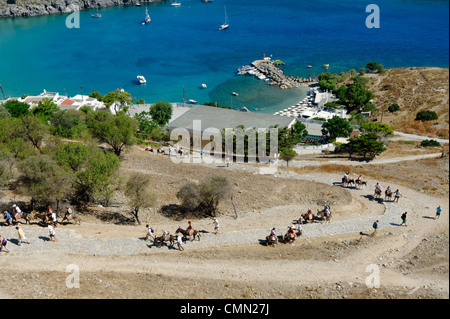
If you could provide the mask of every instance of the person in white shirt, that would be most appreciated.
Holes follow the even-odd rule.
[[[14,218],[17,223],[18,221],[21,217],[21,213],[22,213],[20,208],[15,204],[12,205],[14,213],[15,211],[14,216]]]
[[[56,228],[57,226],[57,216],[55,212],[53,211],[51,215],[52,221],[53,226]]]
[[[218,234],[219,230],[219,224],[218,219],[215,219],[213,223],[215,226],[214,225],[215,234]]]
[[[51,226],[53,225],[48,225],[49,234],[50,240],[51,241],[57,242],[58,241],[56,237],[56,233],[53,227]]]
[[[155,234],[153,228],[148,225],[146,225],[147,231],[146,237],[146,241],[150,238],[152,238],[153,242],[155,239]]]
[[[183,245],[182,236],[179,234],[177,237],[177,245],[179,249],[179,250],[184,251],[184,247],[181,245]]]
[[[400,191],[398,190],[400,189],[397,189],[394,194],[395,194],[394,198],[394,202],[398,202],[399,199],[402,195]]]

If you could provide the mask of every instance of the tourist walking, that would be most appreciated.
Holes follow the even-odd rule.
[[[21,228],[17,226],[16,229],[18,233],[19,240],[18,241],[18,245],[21,246],[22,242],[24,242],[28,244],[30,244],[29,240],[26,237],[24,232]]]
[[[400,191],[399,190],[398,188],[395,192],[394,198],[394,202],[398,202],[399,199],[402,195]]]
[[[153,243],[155,239],[155,233],[153,229],[153,228],[148,225],[146,225],[147,231],[146,237],[146,241],[148,241],[149,238],[152,238]]]
[[[57,217],[56,212],[52,211],[51,215],[53,227],[54,226],[56,229],[57,225]]]
[[[4,212],[4,217],[6,221],[7,226],[13,225],[12,224],[12,218],[11,214],[7,211]]]
[[[177,245],[180,251],[184,251],[183,242],[181,234],[180,234],[178,235],[177,236]]]
[[[15,222],[18,222],[21,217],[21,213],[22,213],[21,209],[15,204],[13,204],[13,214],[14,218],[13,218]]]
[[[7,241],[6,238],[1,235],[0,236],[0,252],[4,252],[2,251],[5,250],[7,254],[8,253],[10,252],[6,246],[7,245]]]
[[[72,218],[73,211],[72,210],[69,206],[64,207],[66,208],[66,212],[64,217],[62,221],[62,223],[67,220],[68,224],[69,223],[71,218]]]
[[[58,241],[56,237],[56,233],[52,225],[48,225],[49,235],[50,241],[58,242],[56,241]]]
[[[442,209],[441,209],[440,205],[439,205],[436,210],[436,214],[435,219],[439,219],[441,214]]]
[[[379,220],[375,221],[377,222],[374,222],[373,226],[374,232],[373,230],[372,236],[373,238],[376,234],[378,229],[379,224]]]
[[[52,206],[48,206],[48,208],[47,212],[45,216],[45,222],[48,223],[50,218],[52,218],[53,211],[51,207]]]
[[[218,234],[219,230],[219,223],[217,218],[216,218],[213,223],[214,225],[215,234]]]
[[[406,212],[404,213],[403,213],[401,217],[402,221],[401,227],[402,225],[407,226],[406,224],[407,212]]]

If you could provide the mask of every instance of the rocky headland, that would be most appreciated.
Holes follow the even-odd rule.
[[[160,2],[163,0],[0,0],[0,18],[15,17],[26,17],[47,15],[54,14],[68,13],[76,11],[80,11],[88,9],[112,6],[121,5],[134,5],[137,3],[149,3]]]

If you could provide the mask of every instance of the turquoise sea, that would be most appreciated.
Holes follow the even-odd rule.
[[[323,72],[322,65],[329,64],[331,73],[363,68],[367,62],[375,61],[387,68],[415,66],[449,67],[449,0],[379,0],[375,2],[380,8],[380,29],[367,29],[365,7],[374,2],[361,0],[245,0],[215,0],[211,3],[203,3],[199,0],[180,0],[181,7],[171,7],[169,1],[137,7],[133,6],[112,7],[80,12],[80,28],[68,29],[65,24],[68,14],[28,18],[0,19],[0,81],[7,96],[19,96],[23,94],[40,94],[44,89],[72,95],[97,90],[104,94],[118,88],[123,88],[138,99],[144,99],[148,103],[159,101],[183,102],[183,86],[186,98],[200,102],[215,101],[219,104],[271,113],[295,103],[304,97],[305,89],[285,91],[268,86],[265,82],[246,76],[236,76],[236,69],[266,55],[285,62],[283,69],[287,74],[305,77],[316,76]],[[224,31],[217,31],[224,18],[226,8],[231,28]],[[150,24],[141,26],[146,6],[152,19]],[[144,75],[148,81],[146,85],[138,85],[136,75]],[[103,18],[95,19],[90,16],[100,12]],[[232,96],[233,91],[239,92],[239,96]],[[208,84],[206,89],[201,88],[202,83]]]

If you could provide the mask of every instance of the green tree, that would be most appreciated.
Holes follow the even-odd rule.
[[[366,74],[366,69],[365,68],[361,68],[359,73],[361,76]]]
[[[284,148],[282,149],[281,149],[279,158],[282,160],[286,161],[287,167],[289,162],[290,161],[299,155],[292,149],[290,148]]]
[[[87,156],[85,165],[83,165],[83,168],[75,173],[75,187],[77,198],[87,202],[90,202],[97,198],[101,197],[106,205],[108,205],[110,197],[115,190],[117,189],[118,175],[120,164],[120,160],[118,156],[110,152],[105,152],[97,148],[91,148]]]
[[[46,125],[39,119],[33,115],[24,115],[20,117],[18,130],[19,134],[23,136],[29,141],[30,141],[33,146],[42,153],[42,143],[45,136],[48,131],[48,126]]]
[[[349,123],[352,125],[357,125],[359,126],[363,124],[368,122],[367,118],[362,115],[362,114],[359,113],[354,115],[349,119]]]
[[[197,184],[192,182],[189,182],[182,187],[177,194],[177,196],[182,202],[181,206],[187,211],[195,213],[201,216],[206,216],[213,217],[217,216],[219,203],[226,198],[231,198],[232,185],[226,177],[216,176],[211,176]]]
[[[28,104],[14,100],[10,100],[2,104],[4,108],[6,108],[12,117],[17,118],[31,113],[29,109],[30,106]]]
[[[94,91],[94,92],[88,94],[89,97],[97,99],[99,101],[103,101],[103,96],[99,91],[95,90]]]
[[[351,128],[350,124],[346,119],[338,117],[339,116],[334,116],[333,118],[322,124],[322,134],[330,140],[332,141],[336,140],[337,137],[345,137],[343,138],[349,137],[353,130],[353,128]]]
[[[438,116],[436,112],[428,110],[422,110],[424,111],[419,111],[416,116],[415,120],[419,120],[423,122],[427,121],[431,121],[439,119],[438,118]]]
[[[353,110],[358,107],[365,105],[371,100],[375,97],[374,96],[373,92],[369,90],[361,83],[354,83],[348,87],[346,92],[347,104],[350,110]]]
[[[141,105],[145,104],[145,100],[143,99],[141,99],[137,101],[136,104]]]
[[[75,173],[81,171],[85,164],[87,160],[88,156],[91,151],[89,147],[81,143],[68,143],[60,146],[55,152],[53,157],[59,165]]]
[[[379,140],[379,136],[374,133],[367,133],[350,139],[347,145],[348,145],[352,153],[356,153],[362,155],[365,160],[367,155],[368,155],[372,158],[380,154],[386,150],[386,148],[383,142]]]
[[[116,89],[115,91],[107,93],[103,98],[102,100],[105,104],[105,106],[110,107],[114,102],[118,102],[120,106],[120,110],[115,110],[118,112],[122,110],[126,113],[127,112],[129,108],[135,100],[135,98],[130,96],[132,95],[122,90]]]
[[[39,102],[37,106],[32,109],[32,114],[40,118],[45,122],[46,122],[51,118],[53,117],[56,112],[60,110],[59,107],[50,99],[46,98]]]
[[[149,190],[150,184],[150,176],[139,173],[133,173],[128,180],[125,187],[125,194],[128,198],[128,204],[132,210],[132,214],[139,225],[141,224],[139,217],[139,214],[142,209],[146,209],[154,206],[156,201],[156,196]]]
[[[81,137],[83,133],[87,131],[86,114],[81,111],[73,110],[60,110],[55,113],[50,119],[50,130],[52,134],[66,138],[77,138]]]
[[[375,133],[379,135],[385,136],[390,135],[388,136],[392,136],[394,133],[393,129],[389,127],[389,125],[382,123],[372,122],[370,123],[365,123],[361,124],[360,128],[362,132],[367,133]]]
[[[377,69],[378,65],[377,62],[369,62],[368,64],[367,62],[366,69],[371,72]]]
[[[380,74],[384,74],[386,72],[383,65],[382,64],[378,64],[377,68],[380,73]]]
[[[149,112],[154,122],[161,126],[168,124],[172,116],[173,110],[171,103],[159,101],[150,106],[150,112]]]
[[[24,194],[32,197],[32,205],[37,202],[43,204],[47,204],[54,200],[56,201],[58,210],[59,206],[59,202],[67,197],[72,188],[72,183],[73,175],[63,169],[48,155],[35,155],[25,159],[18,164],[18,168],[21,174],[19,181],[19,191]]]
[[[364,112],[371,112],[371,114],[375,113],[379,110],[378,109],[375,104],[369,102],[367,103],[366,103],[362,110]]]
[[[339,81],[340,77],[339,75],[328,72],[319,75],[318,79],[319,81],[318,85],[321,89],[325,91],[326,90],[335,92],[337,89],[337,85]]]
[[[4,106],[0,104],[0,119],[4,118],[8,118],[12,116],[10,114],[9,112]]]
[[[388,111],[391,113],[392,113],[396,112],[400,110],[400,106],[396,103],[393,104],[392,104],[388,107]]]
[[[105,111],[98,111],[94,112],[89,125],[93,130],[94,136],[98,137],[101,141],[106,143],[112,147],[116,155],[119,156],[125,147],[129,147],[135,144],[136,140],[135,136],[137,129],[137,121],[129,117],[122,112],[115,115],[113,115]]]

